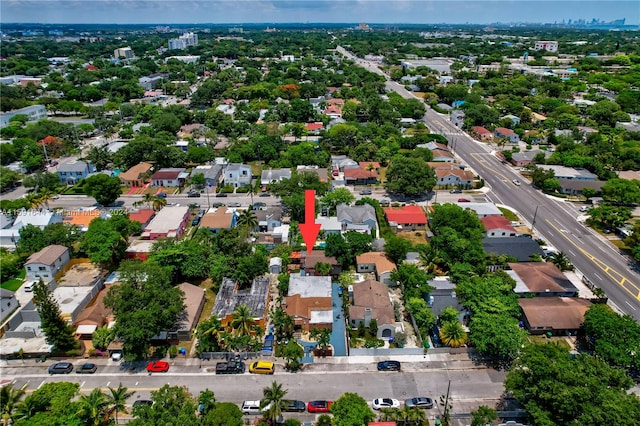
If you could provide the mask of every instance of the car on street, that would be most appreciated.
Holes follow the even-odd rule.
[[[189,198],[194,198],[199,197],[202,195],[198,192],[189,192],[188,195]]]
[[[427,397],[416,397],[409,399],[405,400],[405,406],[413,408],[428,409],[429,409],[433,408],[434,404],[432,399]]]
[[[306,405],[304,401],[296,400],[282,400],[281,403],[281,410],[285,412],[304,412],[306,409]]]
[[[372,401],[372,408],[376,410],[378,410],[388,408],[399,408],[400,404],[399,400],[391,398],[377,398]]]
[[[270,375],[274,374],[275,366],[273,362],[267,361],[256,361],[251,363],[249,368],[249,372],[255,374],[270,374]]]
[[[147,372],[168,372],[169,368],[169,363],[165,361],[152,361],[154,362],[150,362],[147,366]]]
[[[241,203],[237,202],[232,202],[227,205],[230,207],[241,207]]]
[[[309,401],[307,405],[307,411],[310,413],[326,413],[330,411],[330,407],[332,403],[332,401],[321,400],[317,400],[315,401]]]
[[[457,201],[460,203],[466,202],[470,202],[470,200],[465,198],[459,198]]]
[[[254,210],[257,209],[264,207],[266,207],[266,203],[262,202],[255,202],[253,205]]]
[[[519,186],[521,185],[521,182],[517,179],[515,179],[512,181],[514,185]]]
[[[586,212],[591,208],[587,206],[583,206],[581,207],[580,207],[579,211],[582,212]]]
[[[214,202],[213,204],[212,202],[212,207],[216,208],[220,207],[225,206],[225,204],[220,202]]]
[[[96,372],[97,370],[97,365],[93,363],[84,363],[76,370],[77,374],[92,374]]]
[[[59,362],[50,366],[48,370],[49,374],[68,374],[73,370],[73,366],[71,363],[65,362]]]
[[[227,197],[227,194],[225,193],[218,193],[214,196],[217,197]]]
[[[452,194],[458,194],[462,193],[462,190],[460,189],[453,189],[449,191],[451,195]]]
[[[372,191],[368,189],[364,189],[359,192],[360,195],[371,195],[372,193]]]
[[[136,400],[132,405],[133,407],[142,406],[149,406],[153,405],[153,401],[149,400]]]
[[[259,195],[261,197],[270,197],[271,195],[271,194],[267,192],[264,192]]]
[[[167,194],[163,192],[161,192],[157,194],[157,197],[166,199],[167,198]]]
[[[399,361],[391,360],[387,360],[385,361],[381,361],[377,363],[377,370],[380,371],[401,371],[401,364]]]

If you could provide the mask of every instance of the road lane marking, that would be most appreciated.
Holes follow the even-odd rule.
[[[83,387],[86,383],[86,381],[84,381],[80,384],[80,388],[84,388]]]
[[[46,380],[43,380],[40,384],[36,389],[38,389],[46,383]]]
[[[568,251],[572,256],[576,256],[576,253],[571,250],[568,250]]]
[[[110,382],[111,381],[107,382],[106,387],[109,387],[110,383]]]
[[[593,275],[601,281],[603,281],[603,279],[599,274],[595,273]]]
[[[625,302],[631,309],[636,310],[636,308],[631,305],[628,301],[625,301]]]

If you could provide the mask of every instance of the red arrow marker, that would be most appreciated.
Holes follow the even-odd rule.
[[[321,225],[315,223],[315,190],[305,190],[305,223],[299,225],[302,236],[307,248],[307,252],[310,254],[315,244]]]

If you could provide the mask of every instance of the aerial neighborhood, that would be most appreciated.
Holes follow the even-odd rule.
[[[15,407],[3,408],[3,424],[160,424],[158,419],[179,418],[182,424],[392,425],[445,424],[639,424],[640,313],[640,55],[637,31],[467,27],[381,28],[362,25],[267,28],[260,26],[150,26],[92,29],[14,24],[2,29],[0,155],[0,247],[1,257],[0,375],[12,379],[1,395],[15,395]],[[61,373],[75,383],[68,396],[82,423],[65,423],[70,409],[49,405],[26,410],[25,405],[41,388],[61,392],[46,374]],[[172,386],[149,382],[153,392],[110,402],[110,383],[147,380],[164,373]],[[223,402],[232,379],[257,389],[241,401]],[[86,393],[104,399],[99,416],[91,412],[76,373],[89,373]],[[492,385],[469,390],[458,374],[479,374]],[[383,375],[392,385],[356,384],[362,374]],[[202,388],[178,380],[179,374],[211,376]],[[323,394],[312,386],[335,376],[334,395]],[[293,374],[310,385],[282,387]],[[574,407],[560,408],[560,395],[572,395]],[[305,230],[314,223],[320,231],[309,241]],[[89,378],[115,374],[106,385]],[[627,415],[617,418],[608,402]],[[184,409],[162,403],[170,397]],[[268,383],[258,374],[275,375]]]

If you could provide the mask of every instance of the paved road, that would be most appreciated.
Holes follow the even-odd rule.
[[[436,399],[446,393],[447,385],[451,380],[451,397],[454,413],[467,413],[483,404],[493,406],[502,395],[505,373],[489,369],[460,369],[440,363],[434,368],[427,362],[403,363],[403,373],[375,371],[375,364],[316,364],[308,366],[309,370],[294,374],[277,369],[273,376],[265,376],[246,373],[242,375],[220,376],[207,372],[207,368],[215,368],[214,361],[199,367],[198,360],[191,360],[193,365],[173,365],[168,373],[130,373],[121,371],[118,365],[108,360],[109,365],[99,367],[98,373],[91,375],[80,375],[76,374],[49,376],[45,370],[52,362],[34,364],[31,360],[26,361],[24,366],[15,364],[2,368],[2,377],[12,380],[16,376],[14,387],[26,386],[27,391],[31,392],[47,382],[69,381],[79,383],[82,392],[89,392],[94,388],[117,387],[119,383],[137,392],[129,401],[130,405],[136,399],[148,399],[151,392],[166,384],[186,386],[194,395],[207,388],[213,390],[218,401],[226,401],[241,404],[243,400],[256,400],[262,398],[262,389],[275,380],[289,390],[288,398],[306,401],[317,399],[336,400],[343,392],[355,392],[369,401],[377,397],[391,397],[401,400],[416,396],[428,396]],[[308,414],[294,414],[297,419],[312,421],[316,416]],[[438,413],[438,407],[428,411],[428,415],[433,416]]]
[[[569,256],[575,267],[597,286],[603,289],[611,301],[621,310],[640,321],[640,277],[638,265],[592,230],[578,221],[578,208],[570,203],[556,200],[546,196],[531,186],[529,182],[510,167],[501,163],[490,151],[488,145],[479,143],[448,121],[446,116],[428,108],[423,119],[431,131],[445,135],[453,151],[481,177],[492,190],[487,197],[490,201],[506,205],[518,211],[522,217],[534,227],[535,233]],[[398,83],[387,81],[386,86],[406,98],[416,97]],[[359,59],[347,52],[348,56],[367,69],[382,74],[376,64]],[[522,182],[521,186],[514,185],[512,181],[516,178]],[[344,48],[337,49],[344,53]]]

